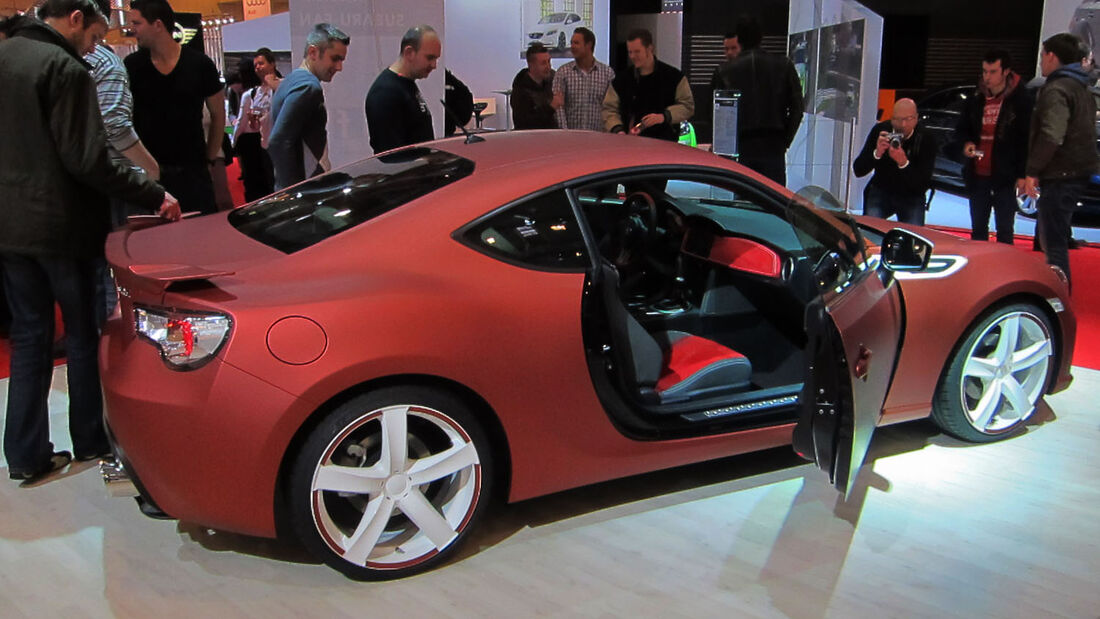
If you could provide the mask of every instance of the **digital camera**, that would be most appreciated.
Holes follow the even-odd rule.
[[[887,135],[887,138],[891,148],[901,148],[904,137],[903,133],[897,132],[892,132]]]

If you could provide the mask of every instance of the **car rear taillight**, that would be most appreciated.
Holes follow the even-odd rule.
[[[169,368],[177,370],[191,370],[202,366],[215,356],[227,339],[232,326],[232,320],[224,314],[209,312],[186,311],[134,306],[135,331],[160,349],[162,359]]]

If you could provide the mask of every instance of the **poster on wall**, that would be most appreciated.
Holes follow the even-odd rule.
[[[570,43],[574,31],[579,27],[584,27],[594,31],[593,14],[593,0],[523,0],[522,6],[520,56],[523,58],[529,46],[534,43],[541,43],[549,50],[552,58],[571,58]]]
[[[859,110],[859,101],[862,72],[864,29],[863,19],[820,28],[821,43],[817,93],[815,97],[815,112],[832,119],[851,122],[857,118]]]
[[[815,98],[811,95],[816,82],[818,45],[818,30],[810,30],[789,35],[788,56],[795,68],[801,84],[804,103],[804,111],[808,113],[814,113],[814,104]]]
[[[1091,51],[1094,60],[1100,56],[1100,1],[1092,0],[1045,0],[1043,11],[1043,21],[1039,41],[1043,41],[1057,33],[1068,32],[1080,38]],[[1036,75],[1040,74],[1039,64],[1037,60],[1036,65]]]

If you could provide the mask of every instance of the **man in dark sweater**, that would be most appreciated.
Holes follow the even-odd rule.
[[[369,90],[365,102],[365,110],[371,147],[375,153],[434,139],[434,132],[431,114],[414,80],[426,78],[436,68],[441,52],[441,42],[436,32],[431,26],[421,25],[408,30],[402,39],[399,58],[378,76]]]
[[[278,190],[295,184],[327,169],[327,114],[321,82],[329,82],[342,68],[351,38],[330,23],[320,23],[307,35],[305,56],[301,65],[282,80],[271,101],[272,127],[268,143],[268,151],[274,170],[274,188]]]
[[[11,368],[4,433],[4,452],[11,479],[31,483],[68,464],[74,455],[55,450],[50,440],[47,399],[51,376],[55,301],[60,307],[64,323],[68,370],[69,428],[76,459],[89,460],[111,454],[102,419],[102,397],[97,359],[98,336],[94,272],[96,260],[101,259],[110,222],[108,196],[136,204],[171,220],[180,218],[179,202],[143,174],[111,160],[93,81],[83,57],[107,31],[106,2],[101,6],[90,0],[48,0],[37,10],[41,20],[23,19],[0,46],[0,162],[0,267],[13,316],[11,328]]]
[[[925,195],[930,186],[937,147],[934,136],[918,125],[917,106],[912,99],[904,98],[895,103],[892,120],[876,124],[872,129],[861,152],[852,165],[857,178],[865,176],[873,171],[874,175],[865,190],[863,213],[870,216],[885,218],[896,215],[899,222],[924,225],[925,213]]]
[[[964,171],[969,197],[972,230],[971,239],[988,241],[990,210],[994,212],[998,243],[1013,244],[1017,193],[1023,190],[1025,164],[1027,157],[1029,121],[1033,104],[1018,76],[1009,68],[1010,57],[1007,51],[995,49],[989,51],[982,62],[983,74],[982,82],[974,95],[968,98],[956,130],[957,141],[962,144],[962,155],[968,159]]]
[[[1097,172],[1099,158],[1095,144],[1095,125],[1096,105],[1087,87],[1091,80],[1081,64],[1081,44],[1079,38],[1067,33],[1053,35],[1042,43],[1040,61],[1041,74],[1048,79],[1039,92],[1030,125],[1030,149],[1027,161],[1024,191],[1038,200],[1038,234],[1049,264],[1060,267],[1069,278],[1070,272],[1068,249],[1072,217],[1090,176]],[[1038,195],[1041,184],[1042,196]]]
[[[635,70],[624,72],[613,80],[604,97],[602,114],[606,130],[613,133],[627,133],[674,141],[678,140],[680,123],[690,119],[694,112],[694,100],[686,78],[681,71],[655,58],[652,34],[648,30],[637,29],[627,35],[628,57]]]
[[[510,102],[515,129],[552,129],[557,128],[555,109],[552,105],[553,94],[552,89],[554,72],[551,67],[549,51],[540,43],[533,43],[526,52],[527,68],[521,70],[513,80]]]

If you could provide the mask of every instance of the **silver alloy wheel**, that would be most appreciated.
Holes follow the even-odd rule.
[[[1022,195],[1016,197],[1017,203],[1017,208],[1018,212],[1028,217],[1034,218],[1037,214],[1037,201],[1029,195]]]
[[[479,503],[482,484],[480,458],[473,440],[454,419],[428,406],[394,405],[371,411],[354,420],[330,442],[314,471],[311,489],[313,522],[321,538],[331,551],[354,565],[381,570],[396,570],[424,562],[451,545],[467,525]]]
[[[1017,427],[1032,414],[1046,384],[1053,347],[1050,334],[1044,322],[1033,314],[1023,311],[1013,311],[1000,316],[981,333],[967,353],[959,387],[963,409],[971,426],[980,433],[995,434]]]

